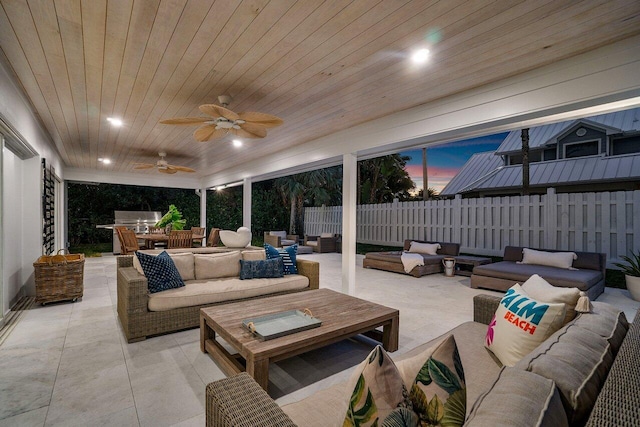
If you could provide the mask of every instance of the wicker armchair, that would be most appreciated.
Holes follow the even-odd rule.
[[[312,247],[314,252],[323,253],[336,252],[336,248],[337,236],[323,233],[319,236],[315,236],[305,235],[304,241],[304,245]]]
[[[286,231],[270,231],[268,232],[264,232],[264,243],[269,244],[272,246],[277,247],[289,246],[298,243],[298,235],[287,234]]]

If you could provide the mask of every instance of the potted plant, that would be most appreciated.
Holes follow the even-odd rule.
[[[633,299],[640,302],[640,251],[635,255],[632,250],[630,256],[621,256],[621,260],[625,260],[626,264],[620,263],[612,263],[616,266],[622,269],[625,275],[626,285]]]
[[[171,230],[183,230],[186,222],[186,220],[182,218],[182,213],[177,210],[176,206],[172,204],[169,208],[168,212],[154,225],[160,227],[165,227],[171,223]]]

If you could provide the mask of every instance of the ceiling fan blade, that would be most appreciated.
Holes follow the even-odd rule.
[[[194,169],[188,167],[173,165],[167,165],[168,168],[176,170],[176,171],[185,172],[191,173],[196,172]]]
[[[214,104],[204,104],[199,107],[200,111],[213,117],[216,118],[222,117],[232,121],[238,120],[239,117],[238,114],[224,107],[219,106]]]
[[[256,124],[262,126],[266,128],[270,128],[282,125],[283,124],[283,120],[276,116],[264,113],[256,112],[242,112],[238,114],[240,119],[250,123]]]
[[[211,124],[209,125],[205,125],[199,128],[195,131],[193,135],[196,140],[202,142],[209,141],[207,140],[214,139],[224,137],[227,133],[227,129],[216,129],[216,124]]]
[[[160,168],[159,167],[158,172],[166,174],[174,174],[178,171],[169,167],[166,168]]]
[[[156,164],[142,163],[134,163],[134,169],[150,169],[156,166]]]
[[[267,133],[266,128],[260,125],[250,123],[239,124],[240,129],[231,128],[230,132],[240,137],[251,138],[264,138]]]
[[[160,120],[160,123],[164,124],[177,125],[185,125],[200,124],[212,120],[208,117],[182,117],[180,118],[176,118]]]

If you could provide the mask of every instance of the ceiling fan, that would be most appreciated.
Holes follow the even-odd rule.
[[[186,117],[161,120],[159,123],[177,125],[189,125],[202,124],[193,134],[195,139],[202,142],[223,137],[230,133],[239,137],[254,138],[264,138],[267,133],[267,128],[272,128],[283,124],[283,120],[276,116],[264,113],[254,112],[244,112],[236,113],[226,108],[231,101],[231,97],[227,96],[219,96],[218,101],[223,105],[207,104],[199,106],[200,111],[211,117]]]
[[[166,154],[165,152],[159,152],[160,159],[155,163],[134,163],[134,169],[146,169],[157,168],[158,172],[168,174],[174,174],[178,172],[178,171],[191,173],[196,172],[194,169],[187,167],[168,164],[169,163],[165,160]]]

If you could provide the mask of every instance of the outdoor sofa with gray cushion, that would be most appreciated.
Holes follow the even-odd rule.
[[[516,283],[521,284],[534,274],[537,274],[553,285],[559,287],[574,287],[586,292],[591,300],[595,300],[604,290],[606,270],[606,254],[590,252],[574,252],[577,256],[572,266],[575,270],[566,269],[542,265],[528,264],[518,264],[523,258],[523,247],[507,246],[504,251],[503,261],[474,267],[470,282],[472,288],[482,288],[501,291],[505,291]],[[552,252],[567,252],[542,249],[537,250]]]
[[[415,277],[420,277],[427,274],[442,272],[443,268],[442,260],[446,257],[453,257],[459,255],[460,245],[457,243],[451,243],[414,240],[404,240],[404,251],[408,251],[412,242],[433,244],[438,242],[442,247],[436,251],[437,255],[420,254],[424,257],[424,266],[417,266],[412,269],[410,273],[405,272],[401,259],[402,251],[374,252],[366,253],[363,263],[363,268],[371,268],[394,272],[404,274],[409,274]]]
[[[297,259],[297,275],[286,275],[281,278],[261,278],[243,281],[239,277],[239,259],[248,260],[265,259],[265,249],[249,247],[241,251],[220,247],[203,247],[199,248],[168,249],[169,254],[178,256],[181,260],[173,259],[185,283],[184,287],[149,294],[147,278],[134,265],[133,255],[121,256],[117,258],[117,312],[128,343],[143,340],[148,336],[162,334],[199,326],[199,313],[201,308],[224,304],[230,302],[267,296],[305,291],[319,288],[319,264],[312,261]],[[203,265],[210,270],[214,269],[220,273],[214,278],[196,280],[199,265]],[[186,258],[189,254],[193,254],[189,277],[184,274]],[[196,260],[196,254],[222,256],[218,259],[204,259]],[[163,251],[157,250],[142,251],[155,256]]]
[[[298,235],[289,235],[286,231],[282,230],[283,231],[274,231],[264,232],[264,243],[269,244],[274,247],[279,247],[290,246],[294,244],[298,243]]]
[[[559,329],[513,367],[502,367],[500,363],[484,345],[487,329],[501,298],[491,295],[476,295],[474,299],[474,321],[466,322],[439,337],[397,357],[391,355],[399,369],[411,361],[426,359],[432,348],[450,334],[454,335],[463,367],[466,386],[466,426],[501,426],[505,427],[538,426],[611,426],[628,427],[637,426],[640,418],[640,338],[640,314],[636,315],[635,322],[629,326],[624,313],[605,303],[593,302],[593,313],[582,313]],[[345,413],[351,391],[341,382],[298,401],[279,407],[248,374],[244,373],[208,384],[206,391],[206,426],[318,426],[337,425],[327,421],[331,415]]]

